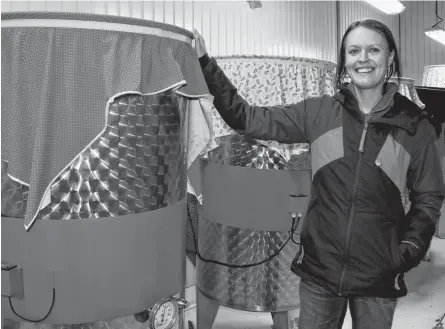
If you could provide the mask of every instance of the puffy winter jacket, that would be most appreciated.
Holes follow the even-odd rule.
[[[302,226],[300,251],[293,261],[291,269],[297,275],[319,284],[339,296],[400,297],[408,294],[403,274],[419,264],[429,248],[445,195],[445,191],[436,137],[433,127],[415,104],[397,92],[397,84],[387,83],[383,97],[368,116],[363,115],[350,85],[341,87],[339,92],[333,96],[310,98],[296,104],[287,106],[259,107],[247,104],[213,58],[204,55],[200,60],[204,75],[211,93],[214,97],[214,105],[229,126],[242,135],[261,140],[274,140],[284,143],[309,143],[311,147],[312,185],[309,206]],[[410,192],[411,209],[406,215],[401,196],[407,186]]]

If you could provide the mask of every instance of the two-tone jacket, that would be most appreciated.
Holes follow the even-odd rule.
[[[261,140],[273,140],[283,143],[309,143],[311,147],[312,185],[309,206],[302,226],[300,251],[292,263],[291,270],[300,277],[315,282],[340,296],[399,297],[406,295],[407,290],[403,277],[405,272],[418,265],[429,248],[445,196],[445,191],[435,131],[427,118],[417,106],[407,98],[398,93],[396,84],[387,84],[382,98],[369,115],[365,116],[360,110],[352,86],[342,86],[336,95],[307,99],[294,105],[265,107],[251,106],[239,94],[213,58],[206,55],[200,58],[202,69],[216,108],[228,125],[242,135]],[[412,208],[405,214],[402,196],[407,186]]]

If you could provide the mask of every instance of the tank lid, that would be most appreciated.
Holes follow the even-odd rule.
[[[98,22],[120,24],[130,25],[162,29],[162,30],[183,35],[189,38],[193,38],[193,34],[187,30],[174,25],[148,20],[129,17],[96,14],[84,13],[60,12],[10,12],[6,13],[1,13],[1,21],[10,20],[60,20],[81,21]]]

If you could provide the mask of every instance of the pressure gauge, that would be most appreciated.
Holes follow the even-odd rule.
[[[179,308],[178,304],[174,298],[166,298],[155,304],[153,308],[151,309],[149,319],[150,320],[149,324],[151,329],[172,329],[175,324],[179,318]]]

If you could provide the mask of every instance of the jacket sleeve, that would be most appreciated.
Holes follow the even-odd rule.
[[[411,206],[406,218],[408,221],[408,228],[403,238],[400,246],[400,250],[405,270],[407,271],[419,265],[429,249],[432,238],[435,232],[436,225],[440,217],[441,209],[445,196],[445,189],[439,154],[439,150],[436,141],[437,140],[432,126],[429,123],[418,127],[429,132],[426,137],[419,139],[412,155],[410,167],[407,179],[407,186],[410,191],[410,196]],[[427,134],[423,133],[423,137]]]
[[[303,143],[310,142],[310,131],[311,124],[308,120],[308,108],[312,117],[316,117],[317,109],[320,109],[323,98],[312,98],[293,105],[285,106],[278,106],[262,107],[249,105],[238,93],[236,88],[227,77],[222,70],[217,64],[215,58],[210,58],[207,54],[199,59],[207,85],[211,93],[214,97],[214,105],[224,121],[233,129],[240,134],[251,138],[263,140],[274,140],[283,143]]]

